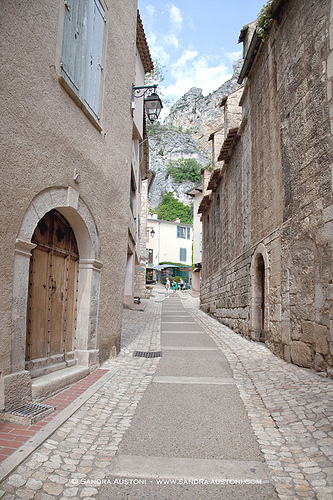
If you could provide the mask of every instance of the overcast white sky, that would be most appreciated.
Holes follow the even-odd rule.
[[[175,0],[170,2],[163,0],[138,0],[138,6],[153,60],[157,60],[165,67],[163,71],[164,79],[160,86],[166,99],[173,102],[183,95],[193,87],[202,88],[203,94],[207,95],[215,90],[231,77],[233,62],[241,57],[242,44],[238,44],[239,33],[243,26],[255,20],[266,0]]]

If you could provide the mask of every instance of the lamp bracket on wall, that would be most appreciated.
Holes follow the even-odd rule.
[[[132,114],[135,108],[134,98],[138,98],[145,97],[144,101],[146,113],[149,120],[153,122],[157,120],[163,107],[163,105],[160,98],[156,92],[157,84],[152,85],[140,86],[135,86],[132,84],[131,98],[131,102]]]
[[[134,97],[139,98],[145,96],[146,94],[149,95],[153,93],[153,91],[156,92],[157,86],[157,84],[144,86],[134,86],[134,84],[132,84],[132,88],[131,101],[132,103]]]

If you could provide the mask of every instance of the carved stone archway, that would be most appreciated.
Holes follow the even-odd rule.
[[[253,339],[259,341],[265,341],[267,332],[269,331],[269,273],[270,269],[268,252],[264,244],[260,243],[258,246],[252,257],[250,273],[251,278],[250,301],[250,331]]]
[[[85,368],[86,373],[98,365],[99,359],[97,347],[97,325],[100,279],[102,264],[99,259],[100,255],[100,247],[97,229],[90,210],[80,197],[79,192],[70,187],[53,187],[43,191],[34,198],[25,212],[16,240],[14,255],[12,321],[11,373],[4,378],[4,408],[8,410],[32,399],[32,387],[30,373],[25,370],[25,356],[29,271],[31,252],[36,246],[31,240],[38,223],[43,218],[45,214],[55,209],[63,215],[69,223],[74,232],[80,256],[79,267],[76,337],[76,346],[75,355],[78,365]]]

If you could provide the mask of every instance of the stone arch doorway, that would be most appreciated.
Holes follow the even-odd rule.
[[[66,218],[56,210],[51,210],[38,223],[32,238],[32,243],[36,245],[32,252],[30,263],[27,320],[26,351],[26,367],[30,372],[32,376],[37,376],[49,371],[52,371],[76,364],[74,357],[76,323],[79,257],[77,244],[74,232]]]
[[[100,246],[97,228],[90,209],[80,196],[79,192],[71,187],[51,187],[38,193],[27,208],[21,222],[15,244],[13,271],[12,332],[10,367],[10,373],[5,377],[3,395],[3,407],[7,411],[34,399],[40,399],[47,395],[60,390],[67,385],[81,378],[87,374],[99,364],[99,357],[97,333],[98,327],[99,294],[102,263],[100,259]],[[43,372],[39,372],[40,377],[32,379],[30,370],[27,369],[26,359],[28,311],[30,262],[34,249],[38,247],[38,243],[34,242],[35,231],[43,217],[53,210],[57,211],[58,215],[66,227],[70,226],[75,236],[77,248],[73,253],[75,264],[78,268],[76,337],[75,346],[72,351],[68,348],[68,352],[74,352],[74,359],[77,366],[68,366],[68,360],[62,372],[56,371],[50,378],[51,388],[46,384],[42,385]],[[38,352],[31,357],[39,356]],[[33,370],[37,369],[36,363]]]
[[[257,328],[262,335],[264,331],[265,317],[265,265],[264,260],[262,254],[258,254],[257,258],[256,267],[257,267],[256,272],[256,310],[257,316],[255,320],[257,324]],[[260,340],[264,340],[261,337]]]
[[[262,244],[260,244],[252,258],[251,269],[251,293],[250,312],[251,334],[255,340],[265,342],[267,334],[269,330],[269,262],[266,247]]]

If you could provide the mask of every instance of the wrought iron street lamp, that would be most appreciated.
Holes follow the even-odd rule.
[[[160,98],[156,92],[157,85],[150,85],[138,87],[132,86],[131,101],[132,105],[132,109],[135,108],[134,98],[138,98],[146,96],[144,100],[146,113],[149,120],[152,122],[156,121],[159,117],[161,111],[163,107],[163,105]]]

